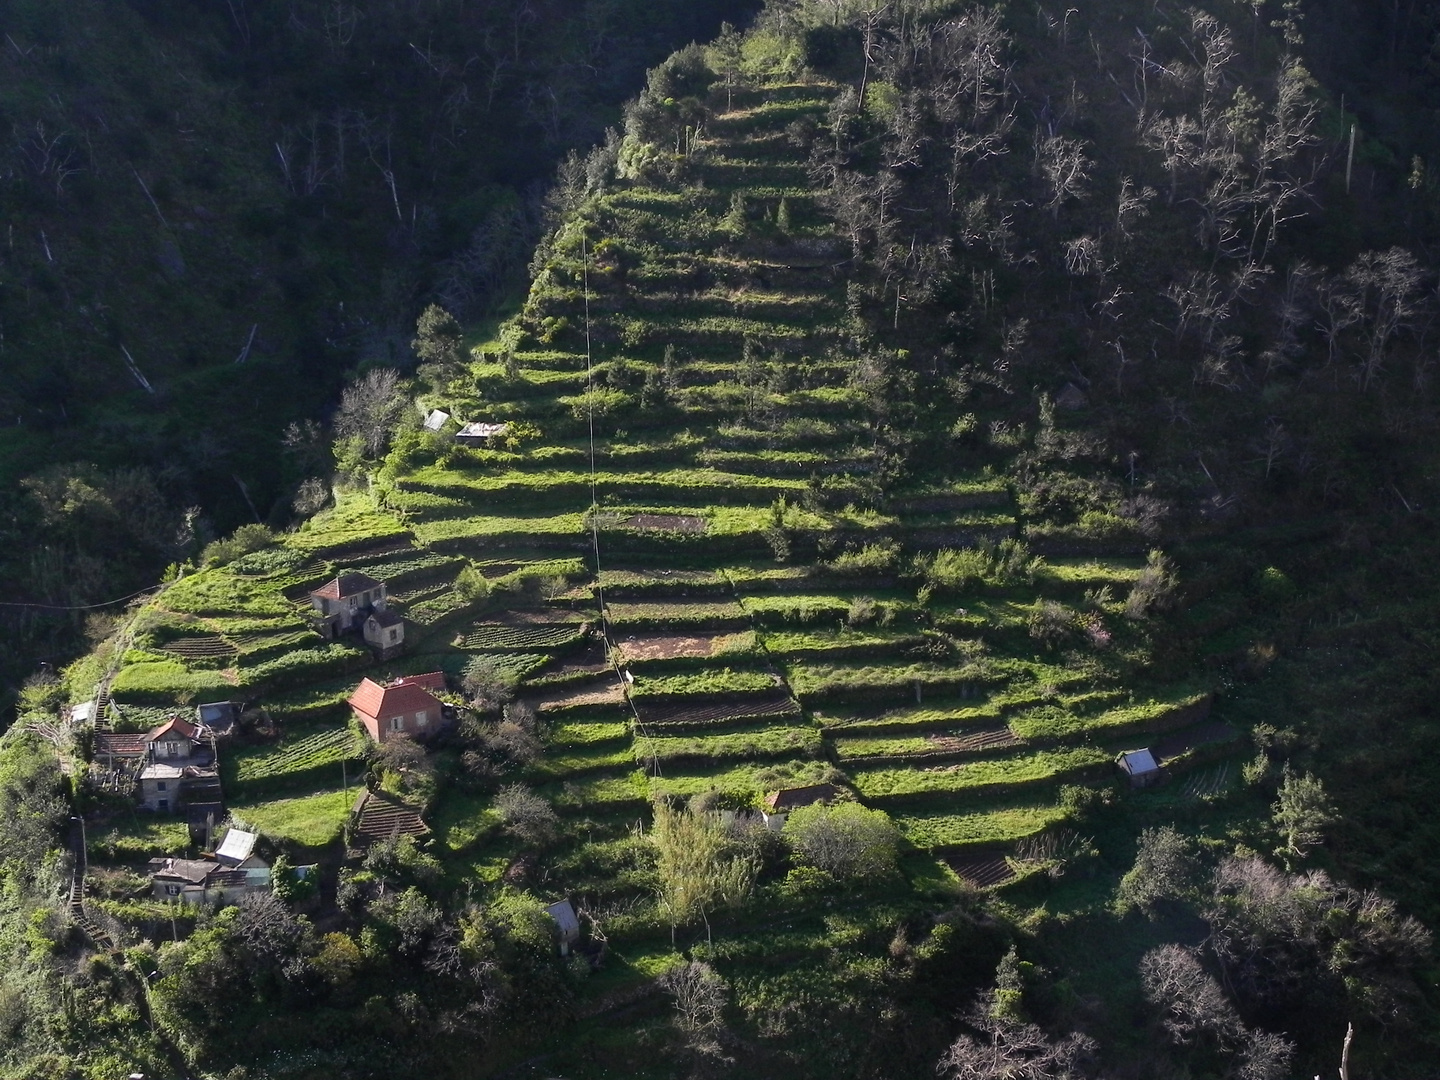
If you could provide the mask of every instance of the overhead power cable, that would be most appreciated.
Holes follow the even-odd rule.
[[[594,413],[595,403],[590,305],[588,281],[588,250],[587,237],[582,220],[581,225],[582,273],[585,332],[586,387],[591,503],[589,513],[595,569],[595,593],[601,616],[602,634],[611,666],[621,683],[622,693],[632,712],[636,726],[642,736],[653,746],[652,736],[646,728],[630,695],[627,673],[621,671],[613,643],[610,639],[608,618],[603,587],[603,578],[598,529],[599,516]],[[659,776],[661,771],[658,757],[652,751],[650,762],[653,775]]]

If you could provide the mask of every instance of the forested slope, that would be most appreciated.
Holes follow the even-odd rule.
[[[754,9],[742,3],[420,4],[390,2],[34,3],[16,0],[3,6],[0,109],[6,134],[0,188],[5,220],[0,293],[0,483],[8,601],[62,606],[98,603],[143,587],[196,545],[247,520],[289,521],[298,483],[331,467],[326,442],[308,423],[324,422],[346,372],[362,361],[410,364],[414,319],[428,297],[439,295],[460,315],[476,319],[523,282],[545,184],[568,147],[600,140],[649,67],[674,48]],[[12,689],[40,658],[57,662],[78,648],[85,614],[9,608],[0,660],[0,681]]]

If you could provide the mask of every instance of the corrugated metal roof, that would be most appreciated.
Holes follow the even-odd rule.
[[[1121,755],[1121,766],[1131,775],[1141,775],[1158,770],[1159,766],[1149,748],[1126,752]]]
[[[222,869],[219,863],[207,860],[165,859],[163,867],[154,872],[156,877],[176,878],[191,884],[201,884],[214,873]]]
[[[256,834],[231,827],[226,833],[220,845],[215,851],[216,858],[223,862],[238,864],[246,859],[252,854],[258,838]]]
[[[450,414],[442,410],[437,409],[430,412],[425,419],[422,426],[427,430],[434,431],[439,431],[450,418]]]
[[[545,910],[556,922],[561,932],[562,936],[568,940],[578,936],[580,929],[578,918],[570,901],[566,899],[550,905]]]
[[[489,438],[504,434],[510,426],[508,422],[475,422],[464,425],[457,433],[457,438]]]
[[[95,736],[95,752],[96,756],[119,757],[143,757],[146,752],[143,736],[138,733],[100,733]]]

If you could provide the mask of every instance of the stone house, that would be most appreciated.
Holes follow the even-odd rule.
[[[404,618],[395,612],[386,610],[372,612],[363,623],[362,633],[365,641],[381,662],[391,659],[403,651],[404,635]]]
[[[316,630],[329,639],[359,629],[372,613],[385,610],[387,603],[386,585],[360,572],[350,572],[338,576],[330,582],[309,594],[313,611],[312,620]]]
[[[218,861],[209,859],[193,860],[169,858],[151,859],[149,865],[153,897],[164,900],[178,900],[191,904],[232,904],[252,888],[244,870],[228,868]]]

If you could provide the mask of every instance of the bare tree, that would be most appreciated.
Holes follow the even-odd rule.
[[[960,1035],[937,1064],[937,1072],[951,1080],[1079,1080],[1088,1074],[1089,1065],[1097,1047],[1093,1039],[1077,1032],[1053,1039],[1036,1025],[1016,1023],[992,1016],[980,1009],[965,1016],[965,1024],[974,1032]]]
[[[406,402],[401,390],[399,373],[391,368],[371,369],[344,389],[334,423],[336,432],[345,437],[359,437],[370,455],[375,456],[383,451],[405,408]]]
[[[1398,332],[1407,327],[1419,309],[1420,285],[1424,275],[1414,255],[1403,248],[1393,247],[1383,252],[1363,252],[1346,271],[1345,276],[1352,288],[1366,325],[1364,349],[1357,378],[1363,389],[1368,389],[1383,369],[1390,342]]]
[[[675,999],[676,1021],[688,1035],[710,1035],[722,1025],[723,1011],[727,996],[726,982],[708,963],[691,961],[671,967],[659,980],[661,986]]]
[[[1177,1044],[1186,1045],[1204,1039],[1211,1039],[1221,1045],[1235,1044],[1242,1038],[1245,1027],[1217,981],[1205,971],[1194,953],[1176,944],[1166,944],[1152,949],[1141,957],[1139,971],[1146,1000],[1161,1010],[1164,1029]]]
[[[1067,200],[1083,198],[1093,163],[1085,153],[1085,143],[1059,134],[1037,139],[1036,152],[1037,168],[1046,181],[1049,197],[1045,205],[1057,219],[1061,207]]]
[[[554,839],[559,830],[559,819],[549,802],[522,784],[513,784],[501,789],[495,800],[495,809],[508,830],[524,843],[531,846],[543,846]]]

